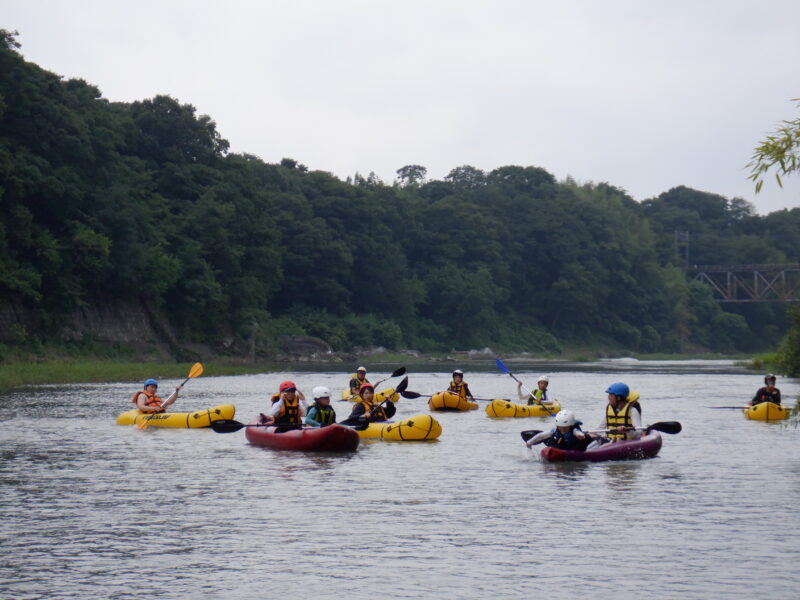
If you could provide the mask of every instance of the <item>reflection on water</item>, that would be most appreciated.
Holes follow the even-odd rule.
[[[607,384],[623,379],[641,394],[645,421],[679,420],[685,429],[678,435],[665,434],[661,454],[650,460],[619,463],[546,463],[520,441],[520,430],[550,428],[550,419],[488,419],[483,410],[436,414],[444,433],[435,443],[363,441],[356,453],[302,454],[249,446],[243,433],[217,434],[210,430],[139,429],[114,425],[116,415],[129,407],[131,384],[30,387],[1,395],[0,438],[0,545],[0,598],[238,598],[265,597],[374,598],[388,593],[395,598],[511,598],[587,594],[621,597],[708,598],[794,598],[800,579],[796,566],[800,553],[794,534],[800,522],[795,506],[800,499],[799,429],[748,421],[737,411],[714,411],[704,407],[742,402],[760,386],[760,378],[729,365],[692,364],[685,366],[612,361],[606,368],[515,362],[511,368],[526,384],[550,373],[552,394],[591,427],[602,419]],[[287,377],[307,391],[317,384],[342,389],[350,373],[307,370],[242,377],[200,377],[186,387],[175,410],[193,410],[227,402],[237,405],[237,420],[247,421],[265,409],[267,396]],[[487,360],[484,370],[470,365],[466,378],[475,396],[515,398],[516,384]],[[409,389],[428,394],[446,387],[452,362],[437,373],[411,367]],[[425,399],[399,401],[397,419],[427,411]],[[782,381],[783,397],[795,398],[800,388],[794,381]],[[398,366],[386,365],[385,374],[375,367],[376,380]],[[754,559],[770,568],[753,568]]]

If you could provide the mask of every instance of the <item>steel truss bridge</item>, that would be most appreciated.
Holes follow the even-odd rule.
[[[708,285],[712,288],[715,299],[720,302],[800,302],[800,264],[780,264],[778,265],[711,265],[687,267],[686,271],[693,279]]]

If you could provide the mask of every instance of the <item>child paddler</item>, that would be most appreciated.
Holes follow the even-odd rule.
[[[314,402],[307,412],[305,419],[305,424],[316,427],[324,427],[332,424],[336,422],[336,414],[333,408],[330,404],[330,391],[327,387],[321,386],[317,386],[312,390],[312,394]]]
[[[365,383],[360,386],[359,393],[360,401],[356,402],[346,423],[350,425],[355,425],[372,422],[385,421],[391,418],[396,413],[396,406],[392,401],[387,399],[379,405],[374,402],[374,386],[370,383]]]

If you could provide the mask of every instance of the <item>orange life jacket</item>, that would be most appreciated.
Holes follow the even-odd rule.
[[[379,408],[374,408],[377,406],[372,402],[367,402],[366,400],[362,400],[358,403],[364,408],[365,413],[367,412],[371,412],[371,416],[369,418],[370,421],[384,421],[388,419],[388,418],[382,406]]]
[[[287,398],[283,398],[283,403],[276,419],[277,423],[301,423],[300,414],[300,408],[299,399],[296,393],[290,402]]]
[[[161,408],[163,403],[162,398],[158,397],[154,394],[149,394],[147,391],[141,390],[135,393],[132,399],[133,403],[138,406],[137,401],[139,394],[144,394],[147,398],[145,405],[149,407],[157,407]]]
[[[457,394],[462,398],[466,398],[467,383],[462,380],[461,384],[457,384],[453,381],[451,381],[448,390]]]

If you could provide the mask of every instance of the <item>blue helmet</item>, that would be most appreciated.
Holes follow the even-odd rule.
[[[147,379],[144,383],[144,387],[146,387],[149,385],[153,385],[158,386],[158,382],[154,379],[150,378],[151,379]]]
[[[610,385],[606,391],[606,393],[615,395],[620,396],[624,398],[628,397],[630,391],[628,385],[620,382],[617,382]]]

